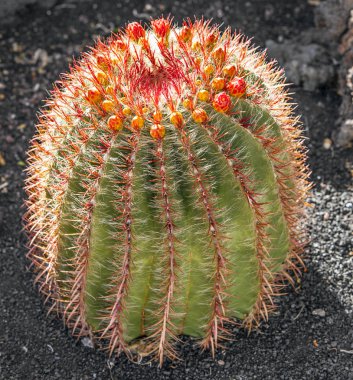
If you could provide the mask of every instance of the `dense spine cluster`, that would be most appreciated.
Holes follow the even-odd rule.
[[[165,356],[176,357],[174,343],[182,333],[200,338],[202,347],[215,350],[222,340],[229,338],[229,323],[241,320],[247,329],[257,327],[275,308],[274,297],[281,293],[284,278],[292,282],[290,274],[299,274],[304,237],[301,222],[309,184],[301,131],[297,117],[292,116],[292,108],[285,90],[283,73],[252,46],[242,35],[220,30],[206,21],[186,21],[181,28],[174,27],[168,18],[151,21],[150,29],[134,22],[87,53],[57,85],[41,116],[29,153],[28,177],[26,184],[28,209],[25,220],[30,239],[30,258],[37,274],[36,280],[54,310],[62,314],[67,325],[78,336],[88,336],[114,353],[137,351],[155,355],[162,364]]]

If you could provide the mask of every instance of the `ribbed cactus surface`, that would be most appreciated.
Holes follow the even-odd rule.
[[[105,342],[111,353],[123,351],[155,354],[162,363],[164,356],[175,357],[174,343],[178,335],[184,334],[199,338],[203,347],[214,350],[221,340],[229,337],[228,325],[233,321],[241,321],[249,330],[274,309],[274,297],[281,292],[283,278],[290,279],[289,272],[297,272],[303,243],[302,217],[308,185],[301,131],[284,88],[283,74],[241,35],[224,32],[204,21],[186,21],[180,29],[172,26],[169,19],[158,19],[145,29],[136,21],[87,53],[57,85],[41,116],[29,153],[28,177],[26,186],[28,210],[25,218],[31,246],[29,257],[34,265],[41,291],[51,300],[51,307],[62,314],[68,327],[78,336],[88,335],[98,343]]]

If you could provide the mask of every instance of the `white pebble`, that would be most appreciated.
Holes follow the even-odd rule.
[[[325,310],[321,309],[316,309],[312,311],[312,314],[316,316],[325,317],[326,315],[326,314]]]
[[[83,346],[90,348],[94,348],[94,347],[93,343],[91,339],[87,337],[85,337],[81,339],[81,342]]]

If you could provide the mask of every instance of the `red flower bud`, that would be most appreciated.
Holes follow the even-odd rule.
[[[215,45],[218,39],[218,36],[214,33],[212,33],[208,35],[206,39],[205,44],[207,48],[212,49]]]
[[[208,120],[208,116],[205,110],[201,108],[197,108],[192,112],[192,116],[195,122],[198,123],[206,123]]]
[[[213,106],[217,112],[228,112],[231,107],[232,104],[230,96],[226,93],[224,92],[220,92],[222,93],[219,93],[214,97]]]
[[[145,36],[145,31],[141,24],[137,22],[131,22],[133,23],[129,23],[126,28],[126,31],[128,35],[132,40],[137,41],[141,38]]]
[[[118,131],[122,129],[123,127],[123,119],[120,117],[116,115],[110,116],[107,123],[109,128],[110,129],[114,131]]]
[[[245,94],[246,90],[246,83],[244,79],[240,77],[236,77],[228,83],[227,88],[227,89],[232,96],[240,97]]]
[[[188,26],[184,25],[180,30],[179,35],[180,39],[184,42],[186,42],[190,40],[192,34],[191,30]]]
[[[162,18],[155,20],[151,21],[151,23],[153,30],[158,37],[163,38],[164,38],[169,35],[170,29],[170,21],[167,19]]]
[[[116,47],[121,50],[124,51],[127,49],[127,46],[125,42],[120,39],[118,39],[114,42]]]
[[[99,56],[98,54],[96,58],[97,64],[97,65],[103,68],[106,68],[108,63],[107,58],[106,56],[99,54]]]
[[[163,125],[157,124],[155,124],[151,126],[150,130],[150,134],[152,138],[157,139],[162,139],[165,135],[165,128]]]
[[[224,75],[228,77],[233,77],[235,75],[236,69],[235,65],[228,65],[224,67],[223,70],[222,69]]]
[[[95,104],[101,101],[102,99],[102,95],[99,90],[95,89],[97,88],[92,88],[87,91],[86,97],[89,103],[94,104]]]

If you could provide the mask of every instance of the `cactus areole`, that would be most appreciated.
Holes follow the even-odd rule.
[[[59,312],[74,335],[91,337],[96,344],[115,354],[122,352],[155,355],[161,363],[165,357],[176,358],[175,342],[180,334],[198,338],[202,347],[213,351],[230,335],[230,323],[242,323],[248,330],[255,327],[275,309],[274,297],[281,293],[284,279],[300,272],[303,237],[302,220],[306,195],[309,185],[300,125],[285,90],[283,73],[241,35],[223,31],[203,20],[185,21],[181,27],[173,26],[170,19],[160,18],[146,28],[134,21],[87,53],[56,86],[41,115],[29,153],[26,224],[30,239],[29,257],[37,274],[36,280],[53,309]]]

